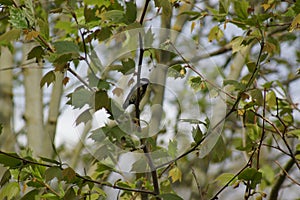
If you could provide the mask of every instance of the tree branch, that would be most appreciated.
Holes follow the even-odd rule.
[[[144,20],[147,10],[150,0],[146,0],[145,5],[143,9],[141,17],[139,23],[142,25],[144,21]]]
[[[98,184],[104,186],[110,187],[115,189],[119,189],[127,191],[143,193],[147,194],[156,195],[156,193],[152,191],[139,189],[135,188],[129,188],[110,184],[105,182],[102,182],[85,177],[87,176],[82,176],[77,173],[76,172],[76,177],[77,177],[87,182]],[[25,164],[29,164],[41,166],[50,168],[51,167],[58,167],[62,170],[64,170],[62,166],[64,164],[60,163],[59,165],[53,165],[42,163],[35,161],[27,159],[17,156],[13,154],[8,153],[1,150],[0,149],[0,154],[6,155],[6,156],[20,160],[25,166]]]
[[[286,164],[284,168],[283,168],[281,173],[280,173],[278,178],[271,190],[269,198],[269,200],[277,200],[278,198],[278,194],[282,184],[283,184],[284,181],[286,177],[286,173],[283,172],[288,172],[292,167],[294,164],[295,163],[293,158],[291,158]]]

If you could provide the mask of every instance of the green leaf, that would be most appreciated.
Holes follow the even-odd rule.
[[[107,171],[113,171],[113,168],[109,166],[99,162],[97,163],[97,167],[96,171],[101,174],[102,173],[106,172]]]
[[[252,73],[255,71],[256,67],[256,63],[254,62],[249,62],[246,64],[249,72]]]
[[[0,154],[0,164],[4,165],[4,167],[16,168],[21,166],[22,165],[22,161],[20,159],[16,159],[19,158],[19,156],[15,153],[9,153],[8,152],[9,155],[6,155],[4,154]],[[16,156],[17,158],[15,158]]]
[[[24,10],[20,9],[21,8],[10,7],[9,11],[10,13],[10,19],[9,21],[14,28],[19,29],[24,29],[28,28],[28,23],[27,23],[25,15]]]
[[[126,6],[125,17],[127,21],[128,24],[135,22],[137,15],[137,11],[136,4],[134,2],[130,1],[131,2],[126,2]]]
[[[91,62],[91,66],[94,70],[95,72],[100,71],[98,72],[102,72],[104,67],[103,66],[100,59],[99,58],[95,50],[93,48],[90,52],[89,59],[90,57]]]
[[[40,190],[38,189],[34,189],[24,195],[20,200],[32,200],[36,199],[36,196],[39,195]]]
[[[228,85],[232,85],[233,86],[233,90],[238,91],[244,91],[245,87],[245,85],[240,83],[239,81],[233,80],[224,80],[223,83],[224,86]]]
[[[267,82],[263,84],[263,87],[268,90],[269,89],[270,89],[274,81],[269,81],[271,82]]]
[[[100,142],[105,141],[103,140],[107,137],[106,136],[103,131],[100,131],[103,129],[99,128],[101,129],[96,129],[92,131],[91,130],[92,134],[88,137],[90,138],[96,142]]]
[[[235,175],[236,174],[228,173],[224,173],[220,175],[215,179],[218,183],[219,182],[220,185],[226,185]],[[233,181],[229,184],[231,185],[234,184],[235,181]]]
[[[294,6],[291,7],[296,14],[299,14],[300,12],[300,1],[299,0],[295,0],[297,1],[293,1],[295,2]]]
[[[100,0],[102,1],[96,0],[84,0],[83,2],[88,5],[98,5],[96,6],[101,7],[103,6],[107,8],[108,7],[111,5],[111,1],[109,0]]]
[[[197,76],[196,77],[194,76],[190,76],[188,82],[189,84],[195,92],[199,91],[203,88],[202,84],[202,80],[201,77]]]
[[[182,178],[182,173],[180,169],[176,166],[175,166],[169,171],[168,176],[170,179],[171,177],[172,183],[173,183],[177,181],[181,182]]]
[[[69,54],[58,54],[56,59],[53,62],[53,63],[55,67],[55,71],[65,72],[66,69],[68,65],[68,62],[73,60],[78,58],[77,57],[77,56],[71,53],[67,53]]]
[[[223,31],[218,27],[220,26],[214,26],[210,31],[208,35],[208,39],[210,43],[211,42],[214,40],[220,41],[220,40],[224,35]]]
[[[162,198],[162,200],[183,200],[183,198],[182,198],[176,194],[171,193],[167,193],[165,194],[161,194],[156,196]]]
[[[98,20],[97,16],[95,14],[97,11],[97,7],[89,8],[86,4],[84,7],[84,16],[86,24],[89,24],[87,23],[91,22]],[[93,23],[89,23],[91,24]]]
[[[56,194],[50,193],[46,193],[44,194],[39,197],[40,199],[55,200],[61,200],[61,198],[59,198]]]
[[[110,83],[107,82],[107,81],[100,79],[98,79],[97,88],[104,91],[107,90],[111,89],[110,88]]]
[[[196,143],[198,144],[202,139],[203,138],[203,134],[201,130],[199,125],[195,126],[197,127],[193,127],[192,131],[192,135],[195,142]]]
[[[16,29],[11,29],[0,36],[0,44],[4,44],[4,45],[16,40],[20,37],[21,31],[22,30]]]
[[[131,187],[130,183],[122,181],[117,181],[116,184],[118,186],[128,188],[132,188],[132,185]]]
[[[250,186],[253,190],[255,188],[257,184],[261,183],[262,175],[262,173],[253,168],[248,168],[246,169],[238,175],[238,179],[240,180],[251,181]]]
[[[276,96],[275,92],[271,90],[271,91],[267,93],[266,98],[266,105],[270,108],[274,107],[275,105],[276,107]]]
[[[266,164],[264,165],[260,168],[260,170],[262,173],[263,179],[268,182],[269,186],[270,185],[273,183],[276,176],[274,169],[269,165]]]
[[[249,2],[245,0],[238,0],[234,1],[234,8],[235,12],[240,19],[246,19],[248,18],[248,14]]]
[[[185,67],[181,66],[183,65],[177,64],[172,66],[168,69],[168,76],[171,77],[176,78],[174,79],[180,78],[184,78],[186,74],[186,71]]]
[[[92,92],[88,90],[83,87],[78,87],[74,92],[69,95],[71,102],[69,102],[70,104],[76,108],[82,108],[85,104],[89,105],[94,102],[94,97]]]
[[[122,67],[119,69],[117,70],[125,75],[129,73],[133,70],[134,70],[135,66],[135,61],[133,59],[129,58],[128,59],[122,60]]]
[[[46,74],[44,75],[40,82],[40,87],[42,88],[46,83],[48,88],[50,84],[54,82],[55,82],[56,77],[54,71],[52,71],[54,70],[50,71]]]
[[[51,167],[47,169],[46,168],[45,175],[45,179],[46,181],[50,181],[55,178],[58,178],[56,179],[61,180],[62,178],[62,169],[61,171],[60,167],[53,166],[55,167]]]
[[[244,39],[242,36],[238,36],[238,37],[233,38],[230,43],[232,47],[232,54],[233,54],[241,50],[244,46],[242,43],[243,43]]]
[[[72,183],[73,181],[76,177],[76,172],[70,167],[67,168],[62,171],[62,174],[63,180],[67,181],[68,183]]]
[[[11,182],[3,186],[0,191],[0,199],[4,200],[9,199],[7,200],[15,199],[17,199],[13,197],[15,197],[19,194],[20,190],[20,187],[18,183],[16,182]]]
[[[174,158],[176,157],[177,153],[177,141],[175,140],[169,140],[168,148],[168,152],[171,157]]]
[[[252,141],[256,141],[256,140],[260,139],[261,132],[261,128],[256,124],[246,124],[247,135]]]
[[[49,40],[49,26],[51,25],[49,25],[47,20],[44,20],[39,18],[37,21],[40,31],[40,34],[47,40]]]
[[[143,170],[147,169],[148,165],[147,167],[147,161],[144,159],[139,159],[133,163],[131,168],[130,171],[130,172],[134,173],[137,172],[141,172]]]
[[[300,19],[300,12],[293,20],[290,26],[289,31],[291,32],[295,30],[299,29]]]
[[[0,183],[0,186],[3,187],[3,185],[4,185],[9,182],[10,178],[11,178],[11,174],[9,169],[7,169],[2,176]]]
[[[67,21],[58,21],[55,25],[55,27],[56,29],[65,31],[66,35],[67,34],[77,33],[75,32],[78,31],[74,26],[72,26],[71,22]]]
[[[46,162],[51,163],[58,165],[62,165],[61,164],[59,161],[52,159],[44,157],[39,156],[41,157],[40,158],[41,160]]]
[[[57,54],[63,54],[72,53],[79,54],[79,49],[78,45],[77,45],[74,43],[70,41],[57,41],[59,42],[54,42],[53,45],[55,49]]]
[[[258,103],[256,104],[262,106],[263,104],[263,98],[262,91],[258,89],[254,89],[250,91],[250,94],[253,101],[255,101],[255,103]]]
[[[300,138],[300,129],[293,129],[295,130],[288,131],[286,134],[289,136],[294,136],[298,137],[299,140]]]
[[[229,7],[230,5],[230,1],[228,0],[219,0],[219,14],[227,14],[228,12]]]
[[[35,47],[29,52],[27,56],[27,60],[29,60],[33,58],[36,58],[36,60],[39,60],[43,58],[45,54],[44,50],[43,49],[41,46],[37,46]]]
[[[13,5],[14,2],[11,0],[0,0],[0,4],[8,6]]]
[[[24,14],[26,18],[27,23],[29,23],[28,25],[31,27],[35,25],[35,10],[33,6],[33,1],[31,0],[25,0],[24,2],[25,6],[26,7],[22,9],[24,12]]]
[[[169,0],[157,0],[153,1],[155,2],[155,7],[163,8],[163,15],[165,15],[167,17],[171,16],[172,6]]]
[[[76,119],[75,121],[75,125],[77,126],[81,123],[87,124],[86,123],[91,120],[92,120],[92,116],[90,112],[90,109],[87,109],[81,113]]]
[[[215,145],[211,151],[210,153],[212,158],[212,161],[215,162],[219,162],[223,161],[226,157],[226,145],[222,137],[219,137]]]
[[[96,37],[99,41],[103,41],[107,39],[112,35],[112,31],[110,27],[103,27],[96,33]]]
[[[63,200],[67,200],[76,199],[76,195],[75,191],[73,187],[69,187],[64,196]]]
[[[149,48],[153,47],[152,44],[153,46],[154,37],[154,33],[153,33],[151,28],[149,28],[146,32],[144,38],[143,37],[144,41],[144,48]],[[152,54],[151,50],[150,53],[151,54]]]
[[[120,10],[111,10],[106,12],[105,12],[101,14],[101,15],[102,20],[109,20],[113,22],[114,23],[121,23],[126,21],[125,18],[124,12]]]
[[[95,109],[96,111],[100,109],[104,108],[110,112],[111,108],[110,102],[110,98],[108,96],[107,91],[104,90],[100,90],[95,93]]]

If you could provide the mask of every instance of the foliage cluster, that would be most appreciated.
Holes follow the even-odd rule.
[[[53,158],[35,156],[35,150],[20,146],[22,150],[12,153],[0,150],[0,162],[6,169],[0,181],[0,199],[107,199],[112,195],[107,188],[119,191],[117,195],[122,199],[217,199],[229,190],[239,191],[234,198],[279,199],[282,191],[290,191],[299,186],[299,142],[300,132],[299,107],[295,100],[300,100],[294,92],[298,81],[300,53],[294,44],[299,43],[300,0],[291,1],[266,0],[262,2],[254,0],[189,1],[183,0],[147,0],[140,6],[138,2],[110,0],[30,1],[0,0],[0,45],[14,53],[18,52],[16,41],[22,44],[34,42],[35,46],[24,56],[33,62],[51,64],[52,68],[46,71],[40,82],[41,88],[50,86],[57,81],[57,73],[63,74],[62,85],[68,87],[71,79],[76,79],[76,88],[67,95],[69,105],[80,113],[75,122],[76,126],[83,124],[88,127],[98,111],[105,110],[109,116],[109,123],[88,132],[81,141],[92,154],[86,153],[82,148],[76,165],[67,164],[71,156],[53,146]],[[150,105],[160,104],[162,108],[172,105],[175,110],[172,119],[168,119],[167,112],[157,114],[155,109],[147,112],[148,105],[142,105],[138,88],[134,116],[128,116],[116,99],[121,98],[126,92],[119,81],[122,77],[129,77],[126,81],[126,87],[139,84],[144,71],[155,74],[160,64],[165,65],[159,84],[151,84],[147,98]],[[190,59],[176,42],[183,38],[171,38],[171,31],[156,33],[153,27],[159,23],[162,29],[173,30],[188,36],[195,45],[206,46],[207,53],[196,52]],[[95,46],[103,44],[112,55],[118,49],[130,49],[105,66],[97,53]],[[211,100],[221,98],[226,108],[224,116],[216,123],[209,117]],[[137,152],[141,156],[132,164],[129,175],[118,167],[126,152]],[[179,103],[164,94],[169,80],[186,84],[183,88],[176,89]],[[219,74],[211,73],[212,64],[206,67],[196,64],[209,59],[215,60]],[[202,114],[192,118],[193,108],[189,105],[196,105]],[[158,129],[157,134],[146,137],[150,128]],[[80,74],[79,68],[86,65],[86,74]],[[79,172],[83,165],[85,169],[83,176]],[[146,121],[147,114],[152,116],[150,121]],[[168,121],[161,129],[162,120]],[[159,48],[153,48],[158,39]],[[223,86],[216,84],[221,78]],[[113,176],[121,178],[111,182]],[[155,116],[159,123],[151,121]],[[197,99],[189,97],[192,92]],[[180,153],[181,145],[186,148]],[[218,129],[223,124],[223,130]]]

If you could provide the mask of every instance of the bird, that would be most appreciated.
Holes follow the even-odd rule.
[[[140,103],[145,95],[145,94],[150,82],[149,81],[147,78],[142,78],[141,77],[139,86],[137,84],[132,88],[127,97],[123,105],[123,109],[126,109],[130,104],[136,105],[137,97],[137,93],[138,89],[137,88],[139,87],[140,97]]]

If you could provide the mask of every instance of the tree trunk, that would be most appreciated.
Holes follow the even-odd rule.
[[[32,42],[30,43],[25,43],[23,46],[23,59],[24,67],[23,71],[25,92],[25,109],[24,118],[26,123],[27,137],[27,144],[33,151],[35,155],[42,156],[50,156],[51,152],[47,151],[47,147],[50,143],[49,136],[44,129],[43,120],[43,92],[40,86],[40,81],[42,77],[43,71],[39,64],[24,64],[27,63],[32,63],[33,60],[26,61],[27,55],[30,50],[36,45]]]
[[[49,152],[50,156],[54,156],[52,152],[53,152],[53,147],[56,133],[57,121],[59,114],[62,93],[63,91],[62,82],[64,74],[60,72],[55,72],[56,79],[52,89],[51,98],[49,104],[48,115],[48,119],[45,126],[45,131],[47,138],[49,138],[51,146],[49,144],[45,146],[45,152]]]
[[[14,150],[14,146],[16,142],[16,139],[13,130],[12,124],[13,106],[13,94],[12,90],[13,86],[13,74],[12,69],[6,69],[5,71],[5,68],[11,67],[13,63],[13,58],[12,54],[9,50],[9,49],[5,47],[1,47],[0,66],[0,70],[4,70],[0,72],[0,103],[1,107],[0,112],[0,123],[2,124],[3,128],[2,133],[0,136],[0,146],[2,150],[6,150],[10,151]]]

